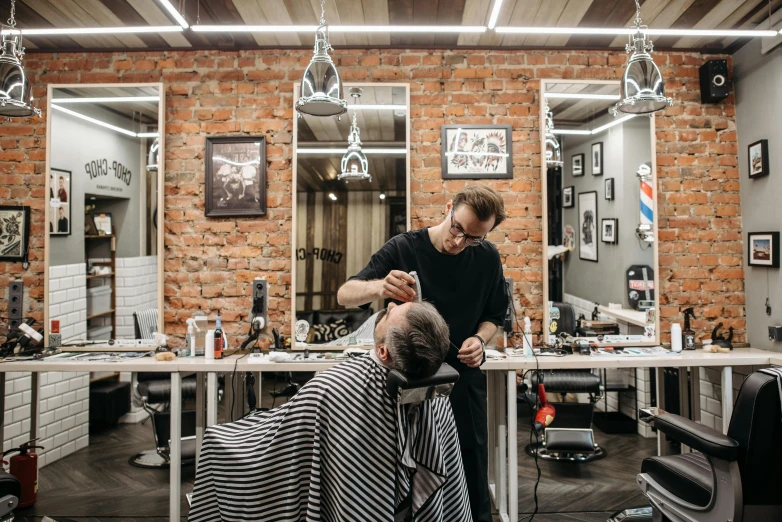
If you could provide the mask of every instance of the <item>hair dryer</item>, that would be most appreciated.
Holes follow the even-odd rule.
[[[537,432],[541,432],[552,423],[555,417],[555,408],[547,402],[545,388],[543,383],[538,383],[538,400],[540,405],[534,419],[534,426]]]

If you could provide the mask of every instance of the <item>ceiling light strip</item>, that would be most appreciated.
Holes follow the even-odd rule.
[[[78,118],[125,135],[132,137],[147,138],[156,137],[160,136],[158,132],[149,132],[137,133],[102,121],[54,104],[50,106],[56,110],[60,111]]]
[[[606,124],[592,130],[570,129],[554,129],[552,133],[562,135],[594,135],[631,119],[637,116],[636,114],[630,114],[612,121]]]
[[[561,129],[555,128],[552,132],[557,135],[588,135],[593,134],[588,130],[575,130]]]
[[[183,27],[171,25],[172,26],[133,26],[111,27],[93,27],[59,28],[21,29],[21,33],[25,36],[47,36],[70,35],[118,34],[137,33],[158,33],[183,32]]]
[[[114,103],[137,102],[158,102],[160,98],[159,96],[127,96],[125,97],[104,97],[82,98],[60,98],[52,99],[52,103],[65,104],[88,103]]]
[[[170,0],[158,0],[163,7],[172,15],[182,28],[188,28],[189,26],[188,22],[184,18],[180,12],[170,3]]]
[[[347,109],[356,110],[406,110],[408,106],[404,105],[375,105],[371,104],[361,105],[353,105],[349,104]]]
[[[403,25],[376,26],[372,25],[329,25],[329,33],[482,33],[487,31],[486,26],[431,26]],[[250,33],[254,32],[261,33],[280,32],[312,32],[317,30],[319,26],[309,25],[305,26],[297,25],[193,25],[192,30],[198,32],[219,32],[223,33],[240,32]]]
[[[581,99],[604,100],[619,100],[621,95],[607,94],[585,93],[572,93],[550,92],[545,93],[545,98],[566,99]]]
[[[617,36],[635,34],[635,28],[592,28],[570,27],[519,27],[506,26],[494,28],[497,33],[512,34],[534,34],[557,35],[610,35]],[[710,37],[765,37],[776,36],[777,31],[769,30],[746,30],[712,29],[705,30],[691,29],[665,29],[643,28],[642,33],[653,36]]]
[[[343,154],[347,152],[348,148],[299,148],[295,151],[300,154]],[[407,148],[373,148],[375,149],[362,148],[362,151],[366,154],[407,154]]]
[[[504,0],[494,0],[494,5],[490,17],[488,25],[488,29],[495,29],[497,21],[503,1]]]

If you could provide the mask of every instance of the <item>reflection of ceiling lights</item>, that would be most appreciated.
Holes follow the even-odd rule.
[[[549,109],[548,104],[545,107],[546,126],[545,135],[545,151],[546,165],[549,167],[557,167],[562,166],[562,150],[559,142],[553,132],[554,130],[553,115]]]
[[[350,104],[346,107],[349,109],[356,110],[371,110],[369,109],[378,110],[399,110],[406,111],[407,108],[406,105],[395,105],[391,104],[387,105],[374,104],[362,105]]]
[[[328,196],[332,201],[337,201],[337,196],[333,193],[329,193]]]
[[[321,11],[320,24],[316,32],[314,54],[303,75],[301,87],[301,97],[296,102],[295,107],[298,112],[319,117],[339,116],[347,111],[347,103],[343,98],[343,88],[340,75],[328,52],[331,48],[328,38],[328,30],[325,19],[325,0],[321,0]]]
[[[102,121],[65,108],[57,105],[52,104],[51,107],[56,110],[60,111],[78,118],[131,137],[144,138],[155,138],[159,136],[159,132],[136,132],[119,127]]]
[[[347,152],[343,156],[341,162],[341,171],[337,178],[338,180],[347,182],[354,181],[371,181],[371,176],[368,170],[368,161],[361,147],[360,134],[360,130],[357,123],[357,111],[354,111],[352,124],[350,128],[349,136],[348,140],[349,144]],[[361,97],[362,89],[354,86],[349,92],[356,102]]]
[[[139,102],[158,102],[160,98],[159,96],[119,96],[117,97],[104,97],[82,98],[61,98],[51,99],[52,103],[63,104],[90,103],[99,103],[103,104],[110,103]]]
[[[607,129],[620,124],[635,117],[635,114],[629,114],[617,119],[613,120],[608,123],[594,129],[589,130],[575,129],[553,129],[553,134],[560,135],[592,135],[600,133]]]
[[[258,159],[245,162],[236,162],[228,159],[221,156],[215,156],[212,161],[224,163],[234,166],[240,166],[240,167],[252,165],[260,165],[260,160]]]
[[[182,15],[170,2],[170,0],[158,0],[180,25],[181,27],[187,29],[189,25]]]
[[[620,91],[622,98],[615,106],[611,112],[615,115],[619,112],[634,114],[650,114],[664,109],[674,103],[671,97],[665,97],[664,86],[664,81],[659,70],[649,53],[653,51],[653,46],[651,40],[647,45],[646,36],[641,32],[642,24],[639,1],[635,0],[636,5],[635,32],[630,37],[631,43],[626,45],[626,52],[633,52],[623,76],[620,86]]]
[[[299,154],[317,154],[322,155],[343,154],[349,150],[348,148],[297,148],[296,151]],[[381,154],[396,155],[407,154],[407,148],[376,148],[372,149],[368,148],[363,148],[362,151],[366,154]]]
[[[619,100],[621,95],[607,94],[585,93],[576,93],[554,92],[545,92],[545,98],[560,99],[581,99],[604,100]]]
[[[449,33],[457,34],[464,33],[482,33],[488,29],[484,26],[435,26],[413,25],[354,25],[335,25],[329,27],[329,32],[336,33]],[[306,25],[193,25],[192,30],[198,32],[215,32],[226,33],[237,32],[246,33],[250,32],[265,33],[281,33],[302,32],[307,33],[318,30],[318,26]]]
[[[497,21],[503,1],[504,0],[494,0],[494,5],[490,17],[488,25],[488,29],[495,29]]]
[[[21,35],[14,31],[15,27],[15,0],[11,0],[10,18],[7,26],[2,26],[2,30],[8,27],[8,31],[3,30],[2,39],[2,53],[0,57],[0,116],[13,117],[26,117],[34,114],[40,116],[41,111],[33,106],[32,87],[21,63],[24,53],[24,49]]]
[[[384,200],[386,199],[386,194],[384,193],[380,193],[379,198],[379,199]]]

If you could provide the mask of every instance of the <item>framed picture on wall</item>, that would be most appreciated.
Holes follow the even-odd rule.
[[[91,217],[98,235],[111,235],[113,232],[112,224],[113,226],[111,213],[93,213]]]
[[[596,262],[598,261],[598,246],[596,238],[597,234],[596,225],[598,217],[597,214],[597,191],[593,191],[578,194],[579,232],[579,259]]]
[[[779,244],[780,236],[780,232],[757,232],[755,233],[748,233],[748,262],[749,266],[757,267],[780,268],[780,248]]]
[[[571,157],[571,172],[572,176],[576,177],[584,175],[584,167],[585,153],[576,154]]]
[[[266,196],[266,179],[265,136],[251,137],[212,137],[206,139],[205,175],[206,187],[205,216],[210,217],[257,216],[265,216],[267,211]]]
[[[572,208],[574,205],[574,200],[573,196],[574,192],[574,186],[570,186],[563,189],[563,208]]]
[[[0,206],[0,261],[21,262],[27,263],[27,259],[30,229],[30,206]]]
[[[605,218],[601,220],[601,236],[602,242],[606,243],[615,244],[618,242],[618,220],[614,218]]]
[[[591,149],[592,176],[596,176],[603,175],[603,142],[599,142],[592,144]]]
[[[748,148],[749,168],[748,170],[750,178],[756,178],[766,176],[769,174],[768,141],[764,139],[749,145]]]
[[[614,200],[614,178],[607,178],[604,180],[605,196],[605,200]]]
[[[49,233],[53,236],[66,236],[71,234],[71,181],[72,175],[71,171],[61,169],[51,168],[49,174],[49,200],[50,210]]]
[[[513,177],[511,125],[474,124],[470,125],[450,125],[442,125],[441,134],[442,155],[441,159],[442,179],[509,179]]]

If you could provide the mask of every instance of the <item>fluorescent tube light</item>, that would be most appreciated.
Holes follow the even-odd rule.
[[[169,0],[159,0],[160,4],[172,15],[180,26],[185,29],[189,27],[189,25],[182,15],[170,2]]]
[[[52,103],[63,104],[90,103],[113,103],[136,102],[158,102],[160,98],[157,96],[128,96],[126,97],[105,97],[83,98],[60,98],[52,99]]]
[[[404,105],[374,105],[370,104],[360,105],[352,105],[350,104],[347,106],[349,110],[368,110],[372,109],[379,110],[406,110],[408,106]]]
[[[139,133],[122,128],[102,121],[54,104],[50,106],[56,110],[60,111],[78,118],[95,124],[100,126],[131,137],[148,138],[160,136],[158,132],[147,132]]]
[[[503,2],[503,0],[495,0],[488,25],[488,29],[494,29],[496,25],[498,16]]]
[[[606,100],[618,100],[622,97],[618,94],[606,94],[584,93],[570,93],[550,92],[545,93],[545,98],[568,99],[583,99]]]
[[[591,134],[597,134],[607,129],[620,124],[624,122],[637,116],[636,114],[630,114],[620,118],[614,120],[591,131]]]
[[[558,129],[554,128],[552,132],[556,135],[590,135],[592,131],[586,130],[564,129]]]
[[[300,154],[343,154],[347,152],[348,148],[297,148],[296,152]],[[366,148],[362,147],[362,151],[366,154],[387,154],[391,155],[396,154],[406,154],[408,149],[402,148]]]
[[[170,25],[172,26],[134,26],[112,27],[95,27],[89,28],[85,27],[65,28],[21,29],[21,33],[26,36],[46,36],[69,35],[86,35],[105,34],[148,33],[182,32],[183,28],[179,26]]]
[[[329,32],[334,33],[460,33],[482,33],[488,29],[484,26],[435,26],[391,25],[387,26],[365,25],[328,25]],[[289,25],[193,25],[192,30],[198,32],[220,32],[224,33],[237,32],[261,32],[265,33],[274,32],[315,32],[319,26],[309,25],[305,26]]]
[[[317,30],[319,26],[313,25],[199,25],[201,24],[190,27],[194,32],[284,32],[313,32]],[[333,26],[329,26],[329,31],[332,31]]]
[[[496,32],[510,34],[535,34],[558,35],[627,35],[635,33],[635,28],[611,28],[551,27],[518,27],[506,26],[494,28]],[[646,28],[641,31],[649,36],[714,37],[761,37],[776,36],[777,32],[768,30],[747,30],[713,29],[704,30],[696,29],[662,29]]]

